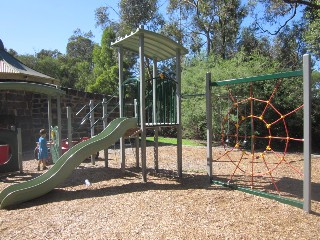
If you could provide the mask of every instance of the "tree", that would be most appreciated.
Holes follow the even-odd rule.
[[[56,49],[52,51],[53,50],[48,50],[42,49],[40,52],[36,53],[36,57],[38,58],[42,58],[49,57],[56,59],[61,56],[62,56],[62,53],[60,52]]]
[[[124,30],[124,32],[135,30],[137,28],[141,25],[143,25],[155,32],[159,27],[163,26],[164,22],[162,15],[159,13],[157,3],[159,2],[156,0],[121,0],[119,5],[120,9],[120,18],[122,27]]]
[[[75,88],[79,90],[87,90],[86,86],[89,84],[92,79],[92,70],[93,66],[92,61],[92,56],[93,50],[95,45],[91,38],[93,38],[92,32],[90,31],[86,33],[82,33],[80,29],[76,29],[73,34],[69,39],[69,41],[67,45],[67,49],[66,58],[63,59],[64,63],[64,70],[68,78],[67,78],[69,82],[64,82],[65,85],[71,88]]]
[[[180,29],[188,39],[188,44],[191,45],[193,50],[199,52],[201,48],[205,45],[206,54],[209,55],[212,51],[216,54],[225,58],[229,56],[233,53],[241,22],[246,14],[246,9],[241,5],[239,0],[232,0],[224,1],[220,0],[216,1],[209,1],[193,0],[195,1],[188,0],[184,1],[176,0],[171,0],[169,5],[168,10],[172,17],[176,16],[177,20],[180,24]]]
[[[237,44],[237,50],[239,51],[243,51],[250,57],[251,54],[258,53],[264,56],[271,56],[271,45],[268,38],[264,36],[259,38],[256,34],[256,30],[250,27],[246,27],[248,28],[243,28],[240,35],[240,38]]]
[[[319,37],[320,33],[320,12],[320,2],[317,0],[307,0],[309,1],[299,0],[250,0],[249,5],[251,10],[251,14],[255,16],[255,22],[254,24],[262,33],[277,36],[276,43],[279,47],[279,38],[287,38],[288,42],[282,41],[284,45],[289,45],[289,41],[291,46],[296,45],[299,54],[303,54],[308,50],[316,59],[320,59]],[[290,37],[284,37],[285,33],[288,34],[288,29],[290,29]],[[301,15],[302,15],[301,19],[295,20]],[[293,44],[293,40],[297,42],[297,44]],[[282,57],[286,57],[284,53]]]
[[[316,11],[320,9],[320,2],[317,0],[307,0],[309,1],[301,0],[249,0],[249,6],[251,6],[251,12],[254,16],[256,20],[255,21],[256,26],[262,30],[262,32],[267,33],[272,35],[276,35],[285,27],[292,21],[299,11]],[[269,28],[264,27],[265,23],[275,26],[277,26],[274,31],[267,30]],[[254,11],[258,8],[265,14],[259,14]]]
[[[35,54],[35,56],[33,55],[20,55],[16,56],[19,60],[29,67],[37,71],[47,75],[54,78],[61,80],[62,75],[61,74],[61,63],[59,59],[60,58],[54,58],[51,56],[42,53],[49,52],[51,51],[42,49],[40,52]]]
[[[93,52],[93,60],[94,66],[93,70],[94,76],[94,80],[89,84],[87,88],[89,91],[101,93],[106,94],[111,94],[117,89],[118,83],[118,69],[115,51],[111,46],[111,42],[115,41],[116,35],[112,29],[113,28],[109,27],[104,30],[101,41],[101,46],[96,45]]]
[[[182,92],[185,97],[182,103],[182,111],[184,114],[182,115],[183,131],[185,137],[194,138],[205,138],[206,130],[206,112],[205,97],[187,98],[187,95],[204,94],[205,92],[205,80],[206,72],[212,72],[212,81],[217,81],[236,78],[276,72],[279,68],[279,64],[270,57],[261,55],[257,53],[252,53],[251,58],[247,58],[247,54],[243,52],[239,52],[231,59],[216,58],[213,54],[206,59],[193,58],[185,68],[182,74]],[[228,96],[228,89],[223,87],[214,87],[212,90],[212,94],[214,98],[213,111],[213,127],[215,140],[219,139],[221,132],[221,112],[226,112],[227,106],[226,100],[222,98]],[[248,96],[249,92],[248,85],[232,85],[231,89],[234,95],[241,96]],[[265,88],[261,87],[259,89],[263,90]]]
[[[117,33],[119,30],[119,22],[116,21],[112,19],[110,19],[110,13],[108,12],[112,11],[115,12],[120,18],[120,14],[113,8],[106,5],[107,6],[103,6],[96,9],[95,12],[96,27],[99,27],[103,30],[108,27],[112,27]]]
[[[19,56],[18,55],[18,53],[14,50],[10,48],[9,50],[6,50],[8,53],[15,57]]]
[[[308,0],[310,1],[302,0],[283,0],[284,3],[291,4],[297,4],[304,5],[312,9],[319,10],[320,8],[320,2],[317,0]]]
[[[309,10],[305,15],[305,19],[307,23],[307,30],[304,35],[304,39],[307,45],[308,50],[312,52],[317,59],[320,60],[320,44],[319,46],[320,38],[320,9],[315,9],[317,10]]]
[[[305,47],[302,41],[302,36],[303,30],[300,25],[295,25],[292,27],[287,26],[282,29],[274,40],[273,52],[275,57],[281,65],[281,68],[286,69],[296,70],[301,68],[302,60],[302,56],[305,52]]]
[[[92,53],[94,46],[94,42],[90,39],[94,37],[93,36],[92,32],[90,31],[87,33],[82,33],[80,29],[76,29],[73,34],[69,39],[69,41],[67,45],[67,55],[68,57],[77,59],[79,61],[88,61],[88,62],[92,61]]]

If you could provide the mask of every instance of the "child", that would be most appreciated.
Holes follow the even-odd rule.
[[[41,129],[40,131],[40,135],[38,147],[38,171],[40,171],[40,165],[42,162],[43,166],[43,170],[45,170],[47,169],[46,164],[46,162],[48,158],[48,151],[46,137],[46,133],[45,129]]]

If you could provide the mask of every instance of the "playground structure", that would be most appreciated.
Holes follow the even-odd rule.
[[[146,155],[146,132],[148,127],[154,129],[154,156],[155,170],[158,171],[158,133],[159,127],[175,127],[177,131],[177,175],[182,178],[182,145],[181,112],[181,55],[186,54],[187,50],[175,42],[159,34],[158,34],[140,28],[126,37],[118,39],[111,45],[118,48],[119,66],[119,113],[120,117],[109,124],[102,133],[94,136],[86,141],[81,142],[72,147],[72,141],[70,141],[69,150],[61,156],[61,152],[58,152],[58,156],[56,163],[50,170],[39,177],[25,183],[13,185],[3,190],[0,194],[1,208],[29,200],[47,193],[69,176],[73,169],[79,165],[87,155],[105,149],[120,138],[120,147],[121,169],[125,170],[125,147],[124,140],[129,131],[139,129],[141,145],[140,149],[141,153],[142,181],[147,182]],[[304,123],[305,133],[310,132],[310,92],[310,58],[305,56],[303,72],[299,71],[232,80],[228,81],[212,82],[209,72],[207,76],[207,122],[208,127],[207,150],[207,162],[208,174],[211,180],[213,179],[212,165],[213,161],[212,150],[212,124],[211,87],[217,86],[299,76],[303,74],[305,82],[304,87],[305,91],[304,104]],[[140,67],[140,75],[138,79],[130,79],[124,80],[123,66],[124,50],[128,50],[139,53]],[[305,166],[304,199],[303,207],[305,211],[310,212],[310,135],[304,135]],[[158,74],[158,62],[166,59],[176,57],[176,80],[169,76]],[[125,103],[126,92],[134,86],[138,99],[134,101],[134,118],[128,118]],[[145,79],[144,57],[153,59],[153,78],[149,80]],[[48,108],[51,109],[51,96],[56,96],[59,103],[59,96],[64,93],[56,87],[54,91],[44,88],[42,93],[48,93]],[[227,135],[236,139],[234,149],[237,149],[238,140],[242,138],[242,140],[251,139],[251,146],[254,146],[254,135],[244,136],[237,133]],[[241,125],[245,121],[258,119],[267,124],[273,125],[252,113],[240,118],[237,124]],[[252,94],[249,98],[240,101],[233,99],[232,110],[228,109],[228,116],[234,109],[238,110],[238,105],[243,101],[250,102],[253,98]],[[61,151],[61,118],[57,127],[58,144],[58,150]],[[68,139],[72,140],[71,123],[71,118],[69,118],[68,129]],[[51,114],[48,110],[49,125],[52,126]],[[240,161],[235,162],[235,171],[239,169]],[[136,154],[137,166],[139,162],[139,154]],[[255,153],[253,147],[251,154],[253,159]],[[92,126],[97,122],[91,118]],[[94,105],[87,118],[93,113]],[[61,116],[61,109],[58,109],[58,116]],[[271,106],[267,99],[266,103],[267,107]],[[68,116],[72,110],[68,108]],[[279,121],[284,121],[282,115]],[[229,120],[227,116],[224,124]],[[269,144],[266,148],[272,149]],[[255,177],[252,170],[252,178]]]
[[[105,129],[99,134],[94,137],[79,143],[74,146],[61,156],[57,162],[46,172],[40,176],[19,184],[12,185],[4,189],[0,194],[1,209],[9,206],[21,203],[41,196],[49,192],[68,177],[75,168],[83,162],[83,157],[88,154],[92,154],[106,147],[108,147],[116,141],[119,137],[124,135],[128,129],[136,127],[136,119],[134,118],[126,119],[128,118],[118,118],[111,122],[106,129]]]
[[[179,177],[182,177],[182,137],[181,114],[181,56],[187,53],[187,49],[169,38],[159,34],[146,30],[141,26],[134,32],[122,38],[117,39],[111,46],[118,47],[119,73],[119,105],[120,117],[124,117],[124,90],[123,86],[124,80],[123,65],[124,53],[124,49],[134,52],[139,53],[139,64],[140,68],[139,85],[139,109],[138,116],[139,122],[141,147],[140,145],[141,155],[142,178],[145,183],[147,181],[146,162],[146,137],[147,127],[153,127],[155,132],[154,155],[155,168],[157,171],[158,161],[158,127],[176,127],[177,131],[177,173]],[[161,110],[157,105],[158,101],[157,100],[157,89],[159,89],[159,85],[157,85],[158,67],[156,63],[175,57],[176,63],[176,86],[175,97],[176,109],[174,122],[167,123],[158,121],[163,119],[157,119]],[[146,98],[151,98],[151,91],[146,91],[145,66],[145,56],[153,60],[153,78],[151,82],[152,86],[148,89],[152,89],[152,105],[151,101],[147,101],[148,105],[146,105]],[[124,138],[120,138],[120,148],[121,168],[124,169],[125,163],[125,151]],[[148,116],[147,118],[146,109],[152,109],[152,122],[147,122]],[[166,104],[161,106],[167,106]]]
[[[51,85],[46,85],[34,83],[27,82],[13,81],[7,81],[5,82],[0,82],[0,91],[6,90],[19,91],[29,91],[29,92],[45,94],[48,96],[48,125],[51,126],[52,124],[52,112],[53,114],[52,105],[52,98],[56,98],[58,104],[57,112],[58,120],[58,124],[61,125],[61,118],[60,97],[64,92],[55,86]],[[0,130],[0,140],[3,144],[7,144],[11,150],[11,154],[7,162],[6,162],[0,166],[0,171],[3,172],[18,171],[23,172],[22,157],[22,147],[21,132],[21,128],[17,128],[16,130]],[[61,131],[61,128],[58,130]]]
[[[100,120],[103,122],[103,130],[107,127],[108,122],[107,122],[109,114],[107,114],[107,107],[108,103],[112,100],[114,96],[112,96],[108,101],[104,98],[102,102],[99,102],[95,105],[93,100],[83,106],[75,115],[79,115],[85,108],[89,107],[89,112],[83,117],[79,126],[72,126],[73,119],[72,118],[72,108],[69,106],[66,107],[67,115],[67,138],[60,141],[58,126],[52,127],[51,125],[51,139],[53,139],[53,145],[51,145],[51,151],[53,154],[53,160],[54,164],[60,157],[59,149],[61,148],[61,153],[63,154],[71,148],[76,144],[83,141],[95,136],[95,127]],[[79,138],[75,139],[73,135],[81,128],[86,121],[90,122],[89,130],[90,132],[90,138],[89,135]],[[100,105],[102,105],[102,117],[95,120],[95,112]],[[91,163],[95,165],[95,158],[97,158],[97,153],[96,156],[91,155]],[[107,163],[107,157],[105,154],[106,158]]]
[[[19,129],[14,129],[8,130],[4,129],[0,130],[0,145],[0,159],[0,165],[2,166],[0,169],[0,173],[7,172],[11,172],[18,171],[23,172],[22,157],[22,151],[21,128],[17,128]]]
[[[215,184],[219,184],[269,198],[275,199],[282,202],[303,208],[305,212],[310,212],[311,208],[311,139],[310,119],[311,99],[310,93],[311,89],[311,68],[309,55],[304,55],[303,60],[303,70],[236,79],[215,82],[211,82],[211,73],[207,73],[206,80],[207,138],[207,171],[210,178]],[[273,175],[273,171],[281,164],[285,164],[290,168],[300,174],[285,158],[289,142],[298,141],[303,142],[304,157],[303,182],[303,202],[295,201],[278,196],[255,190],[253,190],[256,177],[269,176],[273,185],[279,194],[279,190]],[[224,154],[221,156],[213,156],[212,147],[212,96],[211,91],[212,87],[226,86],[244,83],[250,83],[250,97],[239,100],[230,93],[230,98],[232,103],[223,119],[221,133],[221,141],[223,145],[230,144],[230,148],[224,148]],[[276,80],[289,78],[293,77],[303,77],[303,105],[298,106],[290,112],[284,113],[279,112],[273,104],[275,94],[278,89],[280,82],[278,82],[267,100],[259,99],[254,96],[252,89],[252,83],[259,81]],[[224,157],[234,165],[233,172],[229,173],[229,177],[227,182],[222,182],[214,179],[213,170],[213,162],[220,161]],[[287,118],[294,114],[303,108],[303,131],[303,139],[299,139],[291,136],[286,121]],[[239,174],[250,178],[249,183],[250,188],[246,188],[231,183]],[[277,136],[275,131],[271,131],[274,126],[279,126],[282,124],[286,136]],[[264,140],[265,144],[263,153],[258,153],[255,147],[258,140]],[[278,144],[272,143],[276,141],[284,142],[284,148],[282,154],[272,149]],[[275,119],[268,119],[267,113],[268,109],[274,111],[278,117]],[[265,135],[260,136],[255,130],[257,125],[265,128]],[[248,152],[240,147],[244,141],[250,141],[250,148]],[[255,101],[263,106],[261,112],[256,112],[254,106]],[[246,111],[239,115],[241,105],[248,106]],[[240,151],[238,158],[235,160],[231,153],[236,151]],[[245,133],[243,129],[248,125],[251,130],[249,134]],[[271,154],[276,160],[274,163],[268,158]],[[262,165],[264,170],[256,168],[259,162]],[[246,157],[249,161],[246,167]],[[232,127],[229,126],[230,122],[232,122]]]
[[[61,118],[60,95],[65,93],[58,88],[51,86],[32,84],[26,82],[16,83],[8,82],[6,86],[0,85],[0,89],[30,90],[34,91],[34,89],[40,93],[48,95],[48,118],[49,126],[52,126],[52,119],[51,96],[57,97],[58,126],[53,134],[49,134],[49,142],[53,137],[57,145],[55,153],[58,159],[55,162],[54,166],[40,176],[24,183],[9,186],[0,193],[1,208],[27,201],[45,194],[50,191],[71,174],[72,170],[80,164],[88,154],[92,154],[108,147],[120,138],[120,146],[121,168],[123,171],[125,167],[125,151],[124,138],[133,132],[139,132],[141,135],[141,153],[142,175],[143,182],[147,182],[146,159],[146,132],[147,126],[155,128],[155,167],[157,171],[157,155],[158,145],[157,141],[158,127],[173,126],[177,128],[178,135],[177,154],[177,167],[178,176],[182,178],[182,145],[181,122],[181,54],[186,54],[187,50],[184,47],[170,39],[158,34],[145,30],[141,27],[131,34],[112,43],[113,46],[118,47],[119,59],[119,106],[120,118],[116,119],[109,124],[102,132],[87,140],[79,143],[72,147],[61,156]],[[123,53],[124,49],[139,53],[140,62],[139,105],[139,111],[136,111],[136,118],[126,118],[124,115],[125,103],[124,104]],[[157,79],[157,62],[168,59],[173,57],[176,57],[176,81],[166,81],[174,91],[174,95],[166,93],[165,88],[164,77],[161,77],[161,81]],[[144,66],[144,58],[147,57],[153,59],[153,74],[152,87],[146,94],[146,88]],[[71,118],[69,118],[68,125],[68,134],[70,141],[69,148],[72,143]],[[149,114],[147,119],[146,109],[152,109],[152,114]],[[165,114],[156,114],[162,110]],[[152,118],[152,121],[145,121]],[[67,115],[70,116],[69,109]],[[137,159],[140,154],[136,154]],[[167,102],[162,105],[161,102]],[[139,118],[139,124],[136,123]],[[146,107],[146,99],[148,106]],[[89,111],[93,114],[93,110]]]

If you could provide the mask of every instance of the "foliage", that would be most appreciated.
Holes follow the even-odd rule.
[[[93,36],[90,30],[88,33],[82,33],[80,29],[76,29],[73,34],[69,39],[69,41],[67,45],[67,55],[68,57],[77,59],[79,61],[86,61],[90,62],[92,59],[92,52],[94,47],[94,43],[91,39]]]
[[[120,8],[120,14],[121,24],[125,33],[128,29],[130,31],[137,29],[141,25],[143,25],[150,29],[154,31],[158,29],[162,25],[164,21],[162,15],[158,11],[157,0],[120,0],[119,6]]]
[[[88,89],[86,87],[92,77],[92,55],[93,49],[95,45],[91,38],[93,38],[92,32],[83,33],[80,29],[76,29],[73,34],[69,39],[67,46],[67,52],[65,58],[63,59],[65,64],[63,68],[67,77],[62,81],[62,85],[67,87],[74,88],[84,91]]]
[[[303,27],[295,23],[292,27],[287,26],[282,29],[274,40],[273,52],[274,57],[281,63],[281,67],[285,69],[290,68],[294,70],[301,67],[301,57],[305,52],[305,47],[302,40]]]
[[[62,69],[63,64],[60,60],[60,53],[56,55],[58,57],[52,57],[52,55],[47,55],[43,54],[45,50],[41,50],[36,56],[30,55],[20,55],[16,56],[18,59],[29,67],[37,71],[57,79],[61,79],[62,75],[61,69]]]
[[[91,31],[84,33],[79,29],[75,30],[69,40],[66,54],[62,54],[57,50],[43,50],[33,55],[20,55],[12,49],[8,51],[30,67],[40,72],[61,80],[62,86],[81,90],[107,94],[112,94],[118,88],[118,71],[116,50],[109,45],[118,37],[129,33],[140,25],[169,37],[188,48],[190,53],[182,64],[182,91],[184,96],[182,104],[183,110],[182,118],[185,136],[189,138],[205,139],[206,131],[205,100],[204,96],[189,96],[193,94],[204,94],[206,72],[211,72],[213,81],[291,70],[301,68],[301,56],[308,50],[316,59],[320,60],[319,36],[320,32],[319,16],[320,6],[319,1],[252,0],[248,1],[232,0],[225,1],[175,0],[170,0],[167,9],[169,14],[165,18],[159,10],[160,1],[156,0],[131,1],[127,0],[118,0],[118,12],[107,5],[99,8],[95,11],[96,23],[103,30],[103,34],[100,45],[93,42],[93,36]],[[248,96],[249,90],[248,83],[226,87],[213,88],[214,101],[213,108],[214,115],[213,126],[216,139],[218,139],[221,129],[221,115],[225,115],[228,104],[225,97],[231,92],[240,96]],[[291,79],[281,83],[281,87],[274,98],[274,105],[282,112],[288,112],[298,105],[301,97],[301,79]],[[317,128],[317,122],[320,117],[319,72],[314,72],[313,77],[313,112],[311,117],[313,126],[313,138],[316,139],[320,132]],[[274,81],[255,83],[255,94],[264,99],[268,98],[274,87]],[[137,65],[137,55],[126,54],[124,61],[125,79],[131,76]],[[296,128],[295,135],[301,137],[301,110],[287,124]],[[167,60],[159,64],[159,70],[169,72],[175,69],[175,60]],[[249,11],[255,19],[255,23],[249,27],[241,27],[243,22]],[[152,73],[152,60],[146,59],[146,75]],[[304,12],[301,21],[292,23],[291,19],[300,12]],[[111,19],[110,11],[117,12],[119,20]],[[174,135],[174,130],[165,130],[163,134]],[[273,30],[267,28],[264,26],[271,26]],[[261,106],[257,105],[256,109],[260,110]],[[274,35],[271,39],[269,34]]]
[[[188,95],[205,93],[205,80],[206,72],[212,72],[212,81],[218,81],[223,80],[269,73],[277,72],[279,65],[277,62],[269,58],[258,54],[254,54],[249,57],[243,52],[238,52],[234,58],[227,60],[220,58],[211,57],[202,59],[193,59],[184,70],[182,74],[182,91],[185,97]],[[199,139],[204,139],[206,132],[206,113],[205,96],[193,98],[192,96],[182,101],[182,109],[183,115],[182,119],[185,137]],[[228,94],[228,90],[232,91],[234,95],[243,96],[248,96],[248,85],[232,85],[229,89],[221,87],[212,88],[212,92],[214,97],[213,102],[213,119],[214,117],[213,125],[214,135],[216,140],[218,139],[221,131],[221,113],[226,112],[227,104],[225,98]]]
[[[312,132],[312,146],[315,151],[319,151],[320,149],[319,142],[320,130],[319,126],[320,112],[320,73],[319,71],[314,71],[312,74],[312,93],[311,120],[312,128],[311,126]]]
[[[176,138],[158,137],[158,142],[162,144],[175,145],[177,144],[177,138]],[[189,146],[204,146],[204,144],[202,144],[198,141],[187,139],[182,139],[182,145]],[[154,141],[154,137],[147,137],[147,141],[153,142]]]
[[[93,52],[93,57],[94,69],[93,67],[94,80],[88,85],[87,89],[92,92],[107,94],[111,94],[117,89],[118,79],[118,72],[119,72],[116,58],[115,49],[111,48],[111,44],[115,39],[115,33],[110,26],[104,30],[101,42],[101,46],[96,45]]]
[[[246,14],[246,9],[241,5],[239,0],[217,1],[187,1],[171,0],[168,9],[172,18],[179,18],[180,26],[180,30],[185,36],[193,52],[199,52],[205,44],[206,54],[208,55],[212,52],[224,58],[230,57],[233,53],[236,42],[236,38],[242,21]],[[179,34],[175,33],[176,37]]]
[[[241,32],[239,39],[237,43],[237,50],[245,52],[249,56],[254,53],[258,53],[259,54],[267,57],[267,56],[271,57],[272,54],[271,49],[271,44],[268,38],[264,36],[260,38],[258,38],[256,33],[256,29],[255,29],[251,27],[244,27]]]
[[[111,19],[110,20],[109,13],[109,7],[107,6],[103,6],[98,8],[95,10],[95,13],[96,27],[100,26],[102,30],[103,30],[108,27],[112,26],[114,29],[118,28],[118,23]],[[115,11],[114,9],[111,10]],[[118,14],[117,11],[116,13]]]
[[[310,11],[304,16],[306,16],[306,20],[308,24],[308,31],[305,31],[304,38],[307,44],[308,50],[314,53],[317,59],[320,60],[320,44],[319,46],[320,38],[320,10],[313,10],[315,11]]]

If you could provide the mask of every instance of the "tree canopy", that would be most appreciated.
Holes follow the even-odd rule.
[[[119,0],[117,9],[109,7],[107,0],[104,6],[97,8],[93,17],[96,21],[96,26],[102,29],[101,43],[94,43],[92,32],[83,32],[79,29],[75,30],[66,44],[66,54],[62,54],[57,50],[49,50],[43,49],[33,55],[20,55],[12,49],[7,50],[27,65],[36,70],[61,80],[62,86],[109,95],[115,92],[118,86],[118,77],[117,50],[111,47],[111,43],[118,37],[124,36],[143,24],[146,29],[160,33],[178,42],[189,50],[189,54],[184,57],[182,64],[183,88],[183,94],[194,94],[203,93],[205,72],[212,71],[215,79],[225,79],[262,73],[300,69],[302,62],[302,54],[311,53],[315,69],[319,71],[320,49],[320,2],[316,0],[250,0],[246,1],[236,0],[218,0],[214,1],[192,0],[172,0],[168,1],[150,0],[137,1]],[[183,116],[184,132],[186,136],[194,138],[203,138],[205,123],[205,106],[203,100],[185,99],[183,103]],[[132,54],[126,54],[124,63],[125,77],[133,77],[137,68],[137,56]],[[319,73],[315,71],[313,82],[313,95],[315,102],[319,102]],[[169,72],[174,71],[175,61],[166,61],[158,68]],[[280,98],[283,103],[283,108],[288,108],[296,99],[289,94],[287,98]],[[313,124],[319,119],[320,108],[314,106],[315,112],[312,116]],[[152,75],[152,63],[147,58],[146,65],[146,74]],[[292,92],[300,90],[294,81],[286,91]],[[235,87],[239,91],[245,91],[240,87]],[[267,84],[260,89],[271,87]],[[293,123],[298,127],[299,121]],[[264,94],[262,89],[259,93]]]

